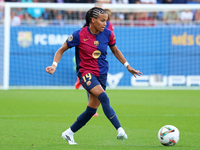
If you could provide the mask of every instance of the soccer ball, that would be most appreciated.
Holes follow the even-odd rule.
[[[171,125],[166,125],[164,126],[159,130],[158,134],[158,138],[161,144],[163,144],[165,146],[172,146],[176,144],[179,140],[179,135],[180,135],[179,131],[175,126]]]

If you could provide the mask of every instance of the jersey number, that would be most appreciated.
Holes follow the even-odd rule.
[[[85,83],[87,79],[90,80],[91,80],[92,77],[90,73],[86,74],[86,75],[82,77],[84,81]]]

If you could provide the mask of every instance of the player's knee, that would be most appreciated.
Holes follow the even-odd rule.
[[[108,103],[109,105],[109,99],[106,93],[107,92],[101,92],[103,93],[99,94],[98,98],[101,103]]]

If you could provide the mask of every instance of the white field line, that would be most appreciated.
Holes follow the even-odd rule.
[[[199,117],[200,115],[200,114],[190,114],[180,115],[172,114],[156,115],[142,115],[132,114],[129,114],[125,115],[117,115],[117,116],[132,117],[146,117],[144,116],[151,117]],[[80,114],[74,114],[72,115],[0,115],[0,118],[15,118],[30,117],[65,117],[76,116],[76,117]],[[98,116],[104,116],[104,114],[100,115]]]

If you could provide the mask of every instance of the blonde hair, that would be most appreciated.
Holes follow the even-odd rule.
[[[108,15],[108,21],[110,21],[111,15],[112,13],[110,9],[104,9]]]

